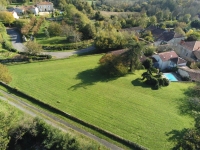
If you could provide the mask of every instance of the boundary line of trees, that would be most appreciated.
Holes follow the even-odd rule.
[[[76,122],[91,129],[96,131],[108,137],[113,140],[114,140],[131,148],[131,149],[140,150],[146,150],[148,149],[138,144],[125,139],[119,136],[95,126],[84,121],[58,109],[33,97],[5,83],[1,81],[0,80],[0,85],[4,86],[7,89],[12,92],[13,92],[19,96],[20,96],[27,99],[36,104],[39,104],[41,107],[58,114],[63,116]]]

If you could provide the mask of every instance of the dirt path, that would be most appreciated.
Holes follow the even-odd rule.
[[[98,142],[103,145],[112,150],[123,150],[123,149],[111,143],[107,142],[107,141],[96,136],[75,126],[57,117],[52,115],[45,111],[37,108],[36,107],[29,104],[21,100],[17,97],[2,90],[0,90],[0,93],[4,96],[0,96],[0,99],[6,101],[11,105],[16,107],[25,113],[26,113],[34,117],[38,116],[44,120],[47,123],[51,125],[64,131],[65,132],[67,132],[69,129],[70,128],[92,139]],[[12,101],[10,100],[8,99],[12,99]],[[62,126],[60,125],[58,124],[62,124]],[[51,121],[52,119],[53,121],[53,122]],[[41,117],[44,116],[46,117]],[[51,119],[46,119],[49,118]]]

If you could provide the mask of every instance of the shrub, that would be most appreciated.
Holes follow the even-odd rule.
[[[154,87],[158,84],[159,86],[159,82],[158,81],[155,77],[151,77],[150,82],[150,84]]]
[[[186,76],[182,77],[181,76],[182,81],[190,81],[190,78]]]
[[[169,84],[169,80],[165,78],[163,78],[164,86],[168,86]]]
[[[195,111],[200,111],[200,99],[196,97],[192,98],[191,97],[188,101],[190,108]]]
[[[17,52],[17,49],[13,48],[11,48],[10,51],[13,52]]]
[[[12,82],[10,81],[12,80],[11,76],[8,71],[7,67],[4,65],[0,64],[0,81],[2,81],[6,83]]]
[[[148,56],[152,56],[156,50],[156,48],[152,47],[150,47],[144,50],[144,55],[148,57]]]
[[[47,57],[47,59],[51,59],[53,57],[50,55],[46,55]]]
[[[7,42],[3,42],[2,44],[3,48],[4,48],[10,51],[12,48],[12,47],[11,43],[6,41]]]
[[[157,79],[158,81],[160,86],[164,86],[164,80],[163,79],[165,78],[159,78]]]

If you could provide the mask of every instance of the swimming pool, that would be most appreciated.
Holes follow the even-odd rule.
[[[164,77],[165,77],[170,81],[178,81],[176,77],[171,73],[163,73]]]

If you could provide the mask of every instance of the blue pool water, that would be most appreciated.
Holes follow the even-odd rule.
[[[170,81],[178,81],[176,77],[171,73],[163,73],[164,76]]]

